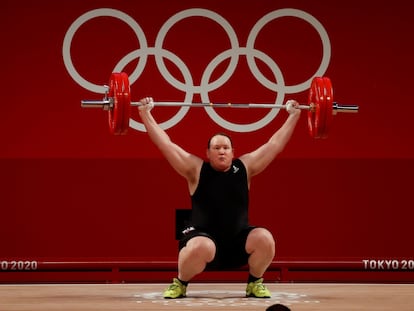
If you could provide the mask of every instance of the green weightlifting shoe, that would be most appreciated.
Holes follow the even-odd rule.
[[[246,289],[246,297],[265,298],[271,298],[271,296],[270,292],[263,283],[263,278],[261,278],[257,280],[258,281],[248,283]]]
[[[174,278],[172,284],[168,286],[168,288],[164,291],[163,296],[164,298],[169,299],[173,299],[186,297],[186,286],[181,283],[177,278]]]

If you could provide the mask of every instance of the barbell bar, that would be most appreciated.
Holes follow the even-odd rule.
[[[154,106],[161,107],[194,107],[192,108],[201,107],[224,108],[251,108],[286,109],[285,105],[281,105],[265,103],[256,104],[254,103],[200,103],[178,102],[153,102]],[[99,101],[97,100],[82,100],[81,103],[82,108],[101,108],[105,110],[113,109],[113,100],[109,99],[104,99]],[[137,107],[142,106],[142,102],[130,102],[131,107]],[[303,109],[309,109],[312,107],[305,105],[300,105],[296,108]]]
[[[346,105],[333,102],[333,90],[331,82],[328,77],[315,77],[312,81],[308,96],[308,105],[299,105],[297,108],[308,111],[308,126],[309,134],[314,138],[326,138],[332,121],[332,116],[338,112],[354,113],[359,111],[359,105]],[[122,135],[126,134],[129,127],[130,111],[131,107],[142,106],[141,102],[132,102],[128,75],[123,72],[118,73],[112,73],[103,99],[101,100],[81,100],[81,108],[101,108],[108,111],[109,128],[111,133],[117,135]],[[226,108],[253,108],[276,109],[286,109],[286,105],[282,105],[267,103],[200,103],[178,102],[154,102],[154,106],[165,107],[190,107],[194,108],[199,107]]]
[[[278,109],[286,109],[285,105],[274,104],[268,103],[199,103],[179,102],[175,102],[169,101],[167,102],[153,102],[154,106],[163,107],[191,107],[195,108],[200,107],[225,108],[255,108]],[[105,99],[101,100],[81,100],[81,108],[101,108],[104,110],[108,110],[113,108],[113,100],[109,99]],[[334,113],[338,111],[341,112],[358,112],[359,107],[356,105],[344,105],[333,101],[333,107]],[[313,109],[313,105],[312,104],[308,105],[300,105],[295,108],[304,110],[308,110]],[[130,102],[131,107],[137,107],[142,106],[142,102]]]

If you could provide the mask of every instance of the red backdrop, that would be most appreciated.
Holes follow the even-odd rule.
[[[413,47],[409,42],[414,29],[410,10],[403,1],[395,1],[393,5],[355,1],[332,2],[320,1],[236,1],[65,1],[22,1],[1,2],[2,81],[3,85],[0,159],[0,260],[40,258],[116,258],[153,259],[174,258],[176,254],[174,214],[176,209],[190,208],[185,180],[176,175],[142,131],[131,128],[127,136],[111,136],[108,130],[106,113],[100,110],[80,108],[80,99],[99,99],[103,97],[79,83],[65,64],[64,41],[76,20],[98,9],[110,8],[139,26],[148,46],[144,48],[131,27],[126,22],[114,17],[98,17],[85,20],[75,31],[68,51],[74,67],[81,77],[98,86],[108,83],[109,75],[128,54],[138,49],[139,57],[125,63],[124,70],[131,75],[146,55],[147,60],[139,76],[131,85],[133,101],[149,94],[159,101],[187,99],[181,87],[194,92],[191,100],[200,101],[208,94],[209,100],[220,102],[271,102],[293,98],[306,102],[306,87],[289,93],[289,86],[299,85],[312,77],[327,56],[325,75],[332,79],[336,101],[360,105],[359,114],[336,114],[328,139],[315,141],[307,133],[305,112],[291,141],[284,152],[264,173],[253,180],[251,191],[251,223],[267,226],[278,240],[277,258],[290,260],[323,259],[414,259],[413,246],[411,181],[414,174],[413,105],[409,100],[413,62]],[[191,109],[178,123],[166,130],[172,139],[189,151],[200,155],[204,154],[207,140],[213,132],[225,130],[232,134],[237,154],[250,151],[268,139],[283,121],[286,114],[282,111],[267,125],[247,133],[225,128],[213,121],[204,109]],[[229,29],[233,30],[239,44],[232,55],[239,55],[234,71],[219,88],[202,81],[211,61],[230,48]],[[280,16],[269,20],[259,31],[254,45],[257,65],[264,79],[283,88],[279,92],[264,86],[250,69],[246,57],[249,34],[260,19],[275,12],[296,13],[300,16]],[[216,110],[220,116],[233,123],[253,123],[264,117],[267,110]],[[211,69],[210,82],[221,77],[230,65],[228,56]],[[154,114],[161,123],[177,114],[178,108],[154,108]],[[164,55],[165,68],[160,68],[154,55],[156,51]],[[329,41],[322,41],[315,24],[322,25]],[[208,15],[177,18],[184,12],[203,12]],[[165,28],[165,36],[161,47],[156,44]],[[139,121],[137,112],[133,111],[132,120]],[[166,22],[175,16],[176,20],[167,27]]]

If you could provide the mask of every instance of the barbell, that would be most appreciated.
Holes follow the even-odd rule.
[[[297,108],[308,111],[307,120],[309,133],[312,138],[326,138],[328,134],[332,121],[332,116],[338,112],[358,112],[360,106],[354,105],[344,105],[333,101],[333,88],[329,77],[315,77],[312,80],[308,95],[308,105],[299,105]],[[122,135],[126,134],[128,130],[131,111],[131,106],[138,106],[143,105],[139,102],[131,102],[131,94],[128,74],[124,72],[115,72],[111,74],[103,100],[81,100],[81,108],[101,108],[108,111],[108,117],[110,132],[115,135]],[[202,107],[225,108],[254,108],[277,109],[286,109],[286,105],[282,105],[266,103],[197,103],[175,102],[154,102],[154,106],[183,107]]]

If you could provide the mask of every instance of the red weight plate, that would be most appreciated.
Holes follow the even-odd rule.
[[[321,138],[327,138],[331,125],[333,117],[333,89],[331,81],[328,77],[323,77],[325,104],[326,102],[325,109],[325,120],[323,128],[321,128],[321,130],[320,134]]]
[[[313,137],[314,137],[314,124],[315,114],[315,110],[311,107],[308,111],[307,119],[308,121],[308,131],[310,136]],[[314,99],[315,90],[314,89],[314,85],[312,82],[311,84],[308,95],[308,104],[309,106],[313,105]]]
[[[108,95],[108,97],[113,99],[113,107],[109,110],[108,115],[110,132],[115,135],[123,135],[127,133],[129,127],[130,111],[130,92],[129,79],[127,74],[123,72],[119,73],[112,73],[110,78],[109,85],[110,89]]]
[[[120,84],[118,89],[119,91],[118,97],[119,101],[119,105],[122,106],[122,121],[120,124],[119,133],[117,134],[121,135],[125,135],[127,132],[129,128],[129,124],[131,107],[130,90],[129,79],[128,75],[126,73],[122,72],[120,75],[119,80],[120,78]]]
[[[311,85],[309,90],[308,101],[308,105],[312,107],[310,108],[308,112],[308,129],[310,136],[314,138],[318,138],[317,125],[316,120],[320,118],[318,117],[320,109],[318,102],[318,79],[321,79],[317,77],[316,77],[312,80]]]
[[[108,110],[108,115],[109,127],[111,134],[118,134],[119,132],[119,125],[122,119],[122,116],[118,102],[119,103],[117,95],[119,93],[118,90],[119,83],[118,82],[120,73],[112,73],[110,77],[109,84],[109,90],[108,97],[112,99],[113,101],[113,106],[112,108]]]
[[[316,105],[318,113],[316,114],[315,121],[315,127],[316,133],[315,138],[322,138],[323,136],[324,130],[326,123],[326,106],[325,85],[323,79],[324,78],[317,78],[315,81],[317,90],[315,98],[316,98]]]

